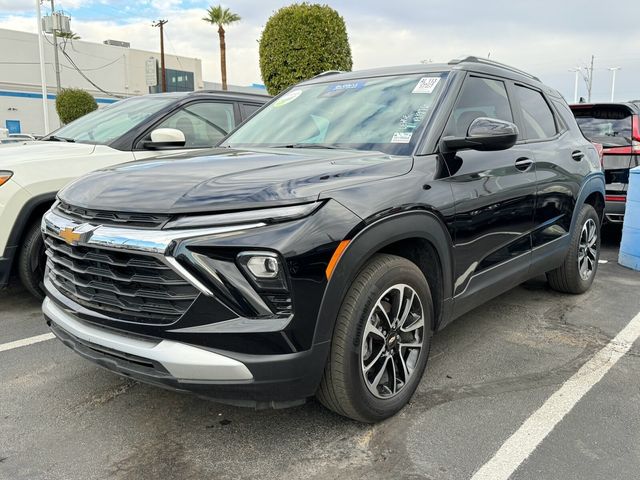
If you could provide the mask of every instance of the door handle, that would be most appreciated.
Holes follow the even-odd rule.
[[[576,161],[580,161],[584,157],[584,153],[583,152],[579,150],[576,150],[572,152],[571,157]]]
[[[516,169],[520,170],[521,171],[526,171],[530,168],[534,161],[529,158],[525,157],[521,157],[516,160],[515,165]]]

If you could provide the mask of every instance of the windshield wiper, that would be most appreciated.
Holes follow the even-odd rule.
[[[336,149],[349,150],[350,148],[331,145],[316,144],[308,143],[298,143],[294,144],[286,144],[273,146],[270,148],[283,148],[302,149],[306,148],[313,149]]]
[[[59,136],[53,135],[49,135],[46,139],[46,141],[60,141],[64,142],[75,143],[75,140],[72,138],[67,138]]]

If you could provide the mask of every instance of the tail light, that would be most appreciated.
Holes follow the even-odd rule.
[[[632,115],[632,151],[635,153],[640,153],[640,115]]]
[[[626,195],[605,195],[605,201],[610,202],[626,202]]]

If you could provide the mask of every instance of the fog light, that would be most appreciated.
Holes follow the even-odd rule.
[[[254,255],[250,257],[246,263],[247,268],[256,278],[263,279],[271,279],[277,277],[279,272],[279,267],[278,260],[271,256]]]
[[[238,253],[237,260],[238,264],[241,268],[246,276],[259,292],[284,292],[288,291],[287,278],[285,271],[285,265],[282,259],[275,252],[263,251],[247,251]]]

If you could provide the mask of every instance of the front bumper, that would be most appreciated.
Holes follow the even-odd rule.
[[[328,343],[315,346],[308,351],[285,355],[239,355],[232,352],[219,352],[180,342],[156,338],[147,338],[120,331],[99,327],[83,321],[47,297],[43,304],[44,316],[53,333],[66,345],[83,357],[115,373],[146,383],[177,391],[189,392],[231,405],[259,408],[280,408],[302,403],[314,393],[320,379],[318,375],[322,370],[315,367],[323,363],[329,347]]]

